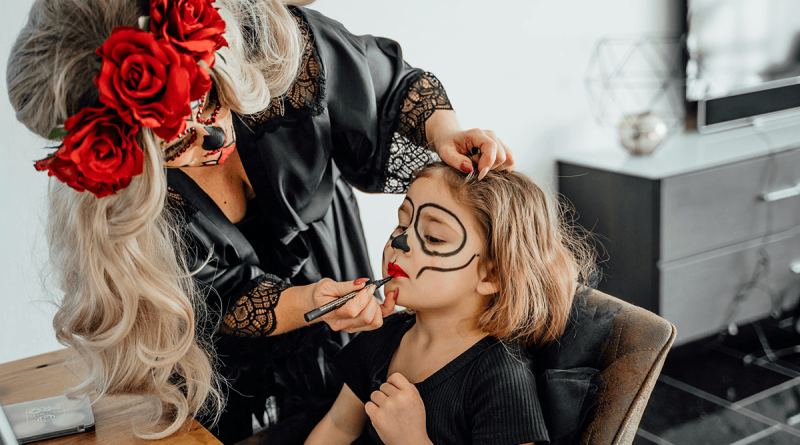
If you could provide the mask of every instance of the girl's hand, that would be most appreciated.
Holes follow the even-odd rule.
[[[364,278],[351,282],[336,282],[327,278],[323,278],[315,286],[312,292],[312,304],[315,308],[358,289],[362,289],[358,294],[341,307],[321,317],[335,331],[345,330],[350,333],[376,329],[382,326],[383,318],[392,313],[395,306],[395,302],[391,295],[386,296],[384,303],[380,305],[373,294],[376,288],[373,284],[364,289],[364,285],[368,279]]]
[[[456,131],[436,138],[434,142],[435,149],[442,161],[455,168],[465,172],[471,172],[473,168],[470,150],[474,147],[480,148],[480,154],[478,165],[479,179],[483,178],[490,169],[512,171],[515,167],[515,162],[511,152],[491,130],[472,129],[464,131]]]
[[[399,444],[430,444],[426,429],[426,417],[424,404],[415,386],[399,373],[393,373],[379,389],[371,394],[371,401],[365,405],[365,410],[382,441],[388,445]]]

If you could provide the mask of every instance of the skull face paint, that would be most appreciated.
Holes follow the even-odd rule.
[[[226,139],[225,131],[220,128],[213,126],[204,126],[204,128],[208,134],[204,137],[202,146],[204,150],[211,151],[215,151],[220,149],[225,145]]]
[[[485,248],[485,241],[479,233],[478,224],[470,211],[454,201],[440,179],[427,177],[416,180],[412,185],[398,212],[398,225],[385,245],[383,254],[384,277],[389,276],[389,271],[402,271],[409,276],[400,275],[388,283],[385,291],[387,295],[397,289],[398,304],[415,309],[425,308],[448,299],[473,294],[479,281],[480,254]]]
[[[407,253],[410,249],[407,242],[407,233],[403,233],[391,241],[391,246],[396,249],[399,249]]]
[[[169,168],[176,168],[221,165],[236,148],[236,139],[233,124],[232,114],[228,108],[220,104],[215,89],[211,89],[202,100],[191,103],[192,112],[186,119],[187,128],[183,133],[171,141],[165,142],[165,165]]]

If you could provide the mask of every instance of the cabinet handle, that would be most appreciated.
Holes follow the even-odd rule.
[[[772,192],[764,193],[761,197],[762,201],[770,202],[784,199],[800,195],[800,182],[796,186]]]

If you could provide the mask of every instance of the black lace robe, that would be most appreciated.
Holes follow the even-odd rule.
[[[214,339],[223,375],[229,380],[228,405],[218,427],[211,430],[226,444],[251,435],[251,413],[261,422],[267,410],[269,423],[292,418],[306,419],[292,432],[300,439],[334,400],[341,385],[329,368],[333,355],[341,348],[342,337],[322,323],[277,336],[268,337],[278,323],[273,312],[284,288],[314,282],[325,276],[341,282],[372,275],[358,209],[351,185],[367,192],[405,193],[413,171],[431,160],[425,133],[425,120],[437,109],[452,109],[443,88],[433,75],[406,65],[398,43],[387,39],[352,35],[342,25],[314,11],[296,7],[293,11],[307,44],[298,78],[284,97],[274,99],[268,109],[256,115],[234,115],[238,152],[257,197],[249,202],[246,217],[233,225],[202,189],[180,170],[169,170],[169,208],[181,215],[188,239],[190,268],[199,267],[210,254],[210,260],[195,278],[208,289],[207,304],[217,316]]]

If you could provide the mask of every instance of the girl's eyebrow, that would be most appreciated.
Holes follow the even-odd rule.
[[[428,213],[427,213],[420,215],[420,220],[425,220],[431,222],[440,224],[452,229],[455,230],[455,229],[452,224],[450,224],[446,221],[442,219]]]

